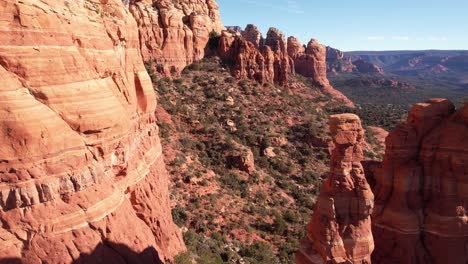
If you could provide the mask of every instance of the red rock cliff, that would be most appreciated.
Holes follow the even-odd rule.
[[[262,83],[270,82],[271,83],[275,82],[281,85],[286,85],[288,81],[289,75],[294,73],[294,67],[292,59],[287,55],[287,44],[282,33],[272,27],[269,31],[264,46],[260,46],[261,34],[259,36],[257,30],[253,25],[248,25],[244,33],[245,38],[240,34],[236,32],[227,30],[222,33],[219,43],[218,51],[218,55],[225,61],[232,64],[232,73],[236,78],[243,79],[252,79]]]
[[[87,255],[95,256],[87,264],[103,258],[109,263],[152,263],[169,259],[185,248],[178,228],[173,224],[170,212],[167,178],[154,115],[156,100],[149,77],[142,63],[137,24],[120,0],[68,1],[46,0],[4,0],[0,5],[0,140],[2,144],[0,151],[0,258],[21,258],[24,263],[70,263]]]
[[[374,203],[374,198],[370,187],[366,180],[361,162],[363,155],[362,145],[364,138],[364,134],[359,117],[352,114],[343,114],[330,116],[330,131],[336,147],[332,152],[330,164],[330,174],[322,186],[314,211],[311,222],[307,227],[307,236],[300,250],[296,256],[298,264],[341,263],[370,263],[371,254],[374,248],[374,244],[371,229],[371,215]]]
[[[185,66],[203,58],[205,54],[205,49],[211,32],[215,32],[220,33],[223,27],[220,18],[217,3],[213,0],[184,0],[180,1],[164,0],[143,0],[139,1],[132,1],[129,8],[134,17],[137,22],[140,35],[139,42],[144,61],[154,60],[155,64],[167,75],[181,71]]]
[[[327,77],[326,47],[322,45],[315,39],[312,38],[305,49],[296,38],[290,37],[288,40],[288,51],[289,55],[294,61],[294,67],[296,72],[306,77],[310,77],[314,84],[318,86],[326,93],[336,100],[349,107],[355,107],[352,101],[339,91],[333,88]]]
[[[376,205],[373,217],[373,231],[377,247],[372,257],[375,263],[399,263],[406,264],[433,263],[437,264],[450,263],[459,264],[468,263],[468,221],[467,214],[468,180],[467,176],[468,168],[468,103],[455,113],[453,103],[445,99],[432,99],[425,103],[413,106],[406,124],[399,125],[386,139],[386,151],[381,172],[376,175],[377,184],[374,190],[376,197]]]

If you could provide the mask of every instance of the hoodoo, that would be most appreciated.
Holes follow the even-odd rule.
[[[311,221],[307,227],[307,236],[296,256],[298,264],[341,263],[370,263],[371,255],[374,248],[374,243],[371,228],[371,221],[370,217],[374,204],[374,197],[370,187],[366,180],[361,162],[363,157],[362,143],[365,135],[358,116],[351,114],[332,115],[329,122],[331,135],[335,145],[330,162],[330,172],[328,177],[321,188]]]

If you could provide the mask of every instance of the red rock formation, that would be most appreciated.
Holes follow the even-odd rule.
[[[138,1],[132,1],[129,8],[138,24],[140,46],[144,61],[154,60],[157,65],[162,68],[164,73],[169,75],[175,72],[180,72],[185,66],[203,58],[205,53],[205,48],[208,42],[210,33],[213,31],[220,33],[223,27],[219,15],[218,6],[214,0],[184,0],[180,1],[162,0],[142,0]]]
[[[357,71],[361,73],[372,73],[383,74],[383,69],[371,63],[365,61],[361,59],[359,59],[353,62],[353,63],[356,67]]]
[[[287,43],[285,37],[282,32],[275,28],[270,28],[267,34],[265,42],[265,46],[270,48],[274,55],[274,80],[281,85],[286,85],[290,74],[294,74],[294,62],[292,58],[288,54],[287,47]]]
[[[369,263],[374,246],[371,230],[371,221],[370,216],[373,207],[374,197],[364,175],[361,162],[363,158],[362,143],[364,139],[364,134],[359,117],[352,114],[341,114],[330,117],[330,129],[335,147],[332,153],[330,164],[330,174],[322,186],[311,221],[307,228],[307,237],[296,257],[299,264],[334,263]]]
[[[248,41],[238,33],[231,31],[224,31],[221,35],[218,50],[218,54],[224,61],[232,63],[232,74],[239,79],[252,79],[261,83],[274,82],[280,85],[286,85],[290,74],[294,73],[293,60],[287,55],[286,44],[283,34],[273,28],[269,31],[265,46],[259,49],[253,41]]]
[[[305,52],[305,48],[298,39],[292,36],[290,38],[289,36],[287,43],[287,47],[288,55],[292,58],[296,58],[298,55],[306,53]]]
[[[248,24],[243,32],[241,33],[245,40],[252,42],[257,48],[262,48],[264,40],[262,34],[258,28],[254,25],[252,24]]]
[[[326,50],[327,72],[352,72],[356,71],[356,66],[352,64],[352,60],[351,57],[345,57],[342,51],[326,46]]]
[[[185,248],[179,231],[172,221],[169,204],[168,185],[155,118],[156,98],[148,75],[141,60],[137,27],[135,21],[120,0],[87,1],[25,0],[5,0],[0,5],[0,126],[0,141],[2,146],[0,152],[0,258],[20,258],[25,263],[70,263],[84,254],[93,254],[114,263],[121,263],[129,257],[126,248],[137,253],[150,249],[154,250],[153,262],[168,260]]]
[[[466,211],[468,194],[467,181],[468,142],[466,138],[468,134],[468,104],[454,114],[454,105],[446,99],[432,99],[425,103],[413,106],[406,124],[399,125],[386,139],[386,152],[380,174],[375,175],[377,183],[374,189],[376,197],[376,205],[373,217],[373,231],[377,247],[372,257],[375,263],[433,263],[437,264],[448,263],[468,263],[468,220]]]
[[[232,63],[232,73],[235,78],[240,79],[250,79],[255,80],[261,83],[265,83],[268,82],[273,83],[275,79],[274,63],[275,55],[268,46],[261,53],[252,42],[244,40],[238,33],[227,31],[223,31],[220,40],[218,50],[218,55],[225,61]]]
[[[289,56],[294,60],[295,71],[300,74],[306,77],[310,77],[313,83],[321,88],[323,92],[331,96],[331,97],[349,107],[354,107],[353,102],[340,92],[332,87],[327,77],[326,48],[313,38],[304,50],[298,39],[292,37],[288,39],[289,45],[292,45],[288,49]]]

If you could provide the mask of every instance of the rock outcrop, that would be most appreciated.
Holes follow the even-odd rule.
[[[178,73],[187,65],[204,57],[206,48],[211,32],[215,32],[220,33],[223,28],[219,14],[218,6],[215,0],[184,0],[180,1],[164,0],[143,0],[139,1],[131,1],[129,9],[137,22],[139,31],[139,42],[144,61],[153,61],[157,69],[167,75]]]
[[[355,61],[354,60],[353,64],[356,68],[358,72],[362,73],[366,73],[383,74],[383,69],[379,67],[378,66],[368,62],[361,59],[359,59]]]
[[[349,107],[354,107],[353,102],[340,92],[332,87],[327,77],[326,48],[313,38],[304,49],[298,39],[292,37],[288,39],[288,51],[289,55],[294,61],[294,67],[296,72],[306,77],[308,77],[312,80],[313,84],[319,86],[322,90],[322,91],[331,96],[331,97]]]
[[[340,72],[353,72],[357,70],[355,65],[353,65],[351,57],[345,57],[343,52],[337,49],[332,48],[328,46],[326,47],[326,51],[327,71],[335,73]]]
[[[468,194],[467,183],[468,139],[468,103],[455,113],[453,103],[445,99],[432,99],[427,102],[413,106],[406,123],[398,126],[386,139],[386,152],[381,170],[375,175],[376,185],[374,189],[376,204],[372,219],[376,248],[372,258],[375,263],[401,263],[405,264],[428,263],[440,264],[445,263],[468,263],[468,234],[467,201]]]
[[[0,258],[19,259],[24,263],[70,263],[85,255],[97,256],[92,262],[105,259],[110,263],[162,263],[185,249],[179,230],[172,221],[169,203],[168,184],[155,118],[156,98],[141,58],[138,28],[132,16],[120,0],[83,1],[29,0],[18,1],[6,0],[0,4],[0,124],[0,140],[2,144],[0,152]],[[149,259],[132,259],[130,251],[135,256],[142,252],[152,252]],[[143,52],[146,56],[154,50],[148,49]],[[170,14],[164,23],[171,24]],[[198,24],[196,15],[192,25]]]
[[[275,55],[268,46],[261,52],[253,43],[242,38],[239,33],[228,31],[224,31],[221,35],[218,47],[218,56],[226,62],[231,64],[231,74],[237,79],[248,79],[255,80],[262,84],[268,82],[273,83],[275,79],[275,69],[274,67]]]
[[[370,187],[366,180],[361,162],[363,158],[362,144],[364,139],[364,134],[359,117],[352,114],[343,114],[330,116],[330,130],[335,146],[331,156],[329,176],[323,184],[317,201],[314,207],[314,213],[311,221],[307,228],[307,236],[296,256],[297,263],[302,264],[335,263],[370,263],[371,255],[374,248],[374,244],[371,229],[371,221],[370,217],[374,204],[374,198]]]
[[[288,55],[287,48],[287,42],[285,37],[282,32],[275,28],[270,28],[267,34],[265,41],[265,49],[268,51],[270,48],[274,55],[274,70],[275,76],[274,80],[281,85],[286,85],[290,74],[294,74],[295,71],[294,66],[294,62],[292,58]]]
[[[241,33],[245,40],[252,42],[257,48],[262,48],[264,44],[264,39],[261,32],[260,31],[256,26],[252,24],[248,24],[243,32]]]
[[[221,35],[218,47],[218,55],[225,61],[232,64],[232,74],[239,79],[250,79],[255,80],[261,83],[271,82],[275,82],[281,85],[287,84],[289,74],[295,73],[292,59],[287,54],[287,45],[283,35],[275,29],[271,28],[266,39],[264,47],[258,47],[256,42],[247,40],[238,33],[233,31],[224,31]]]

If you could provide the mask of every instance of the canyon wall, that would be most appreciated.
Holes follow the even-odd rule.
[[[300,251],[296,254],[297,263],[302,264],[337,263],[360,263],[365,264],[370,263],[371,254],[374,248],[374,244],[371,229],[371,221],[370,217],[374,204],[374,198],[370,187],[366,180],[361,162],[363,158],[362,146],[364,138],[364,131],[358,116],[351,114],[343,114],[330,116],[330,131],[335,147],[331,155],[329,175],[321,187],[320,193],[314,208],[314,212],[311,221],[307,227],[307,236],[303,242]]]
[[[121,0],[68,1],[46,0],[4,0],[0,5],[0,142],[0,259],[20,259],[24,263],[70,263],[76,261],[83,263],[163,263],[185,249],[179,229],[173,224],[169,205],[168,182],[155,120],[156,98],[148,75],[143,65],[137,24]]]
[[[446,99],[432,99],[427,102],[414,105],[409,114],[406,124],[399,125],[386,139],[386,152],[381,170],[377,170],[375,177],[376,183],[374,189],[376,204],[372,219],[376,248],[373,258],[374,263],[400,263],[407,264],[432,263],[436,264],[451,263],[457,264],[468,263],[468,220],[467,216],[468,180],[468,137],[468,103],[454,113],[454,105]]]
[[[157,70],[167,75],[176,74],[189,64],[204,57],[206,48],[211,32],[220,33],[223,28],[220,17],[217,3],[213,0],[184,0],[180,1],[164,0],[142,0],[140,1],[131,1],[129,8],[138,24],[139,36],[139,42],[144,61],[151,61]]]

